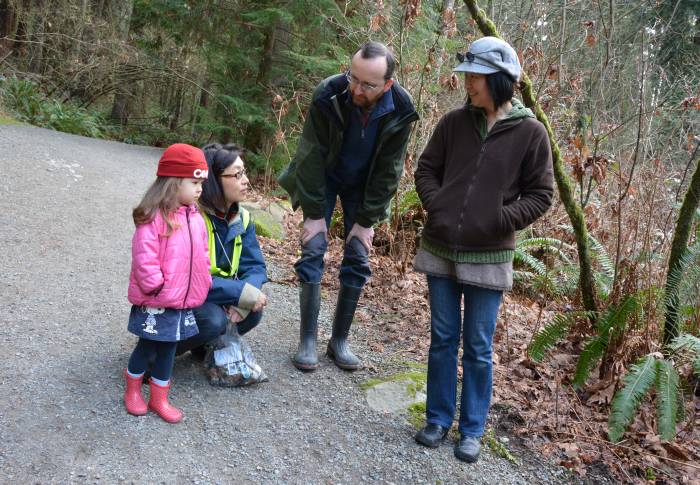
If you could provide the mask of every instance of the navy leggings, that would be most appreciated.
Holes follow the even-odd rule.
[[[175,352],[178,342],[164,342],[151,340],[140,338],[129,360],[128,367],[128,371],[133,374],[138,375],[144,373],[149,366],[149,362],[153,361],[151,372],[152,377],[164,381],[168,381],[172,374],[175,356]]]

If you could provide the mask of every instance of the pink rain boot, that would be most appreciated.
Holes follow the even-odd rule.
[[[144,416],[147,412],[147,405],[141,394],[141,387],[143,379],[143,376],[136,378],[130,376],[125,369],[124,374],[126,383],[126,387],[124,395],[124,402],[128,413],[137,416]]]
[[[167,398],[170,389],[170,385],[165,386],[161,386],[155,383],[151,379],[150,384],[151,395],[150,393],[150,400],[148,404],[148,408],[157,413],[161,418],[170,423],[176,423],[180,422],[183,416],[180,410],[170,405]]]

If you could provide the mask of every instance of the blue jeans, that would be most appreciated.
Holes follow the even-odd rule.
[[[344,256],[340,266],[339,280],[345,286],[357,288],[362,288],[371,275],[368,253],[358,238],[354,238],[344,245]],[[323,235],[319,234],[303,245],[301,257],[294,265],[297,275],[302,283],[319,284],[321,280],[324,268],[324,256],[327,250],[328,244]],[[362,202],[363,189],[343,190],[339,189],[327,180],[326,195],[326,209],[325,218],[327,227],[330,227],[331,220],[335,207],[337,197],[340,197],[343,214],[344,233],[347,237],[355,222],[357,211]]]
[[[431,340],[428,362],[426,420],[430,424],[436,424],[448,428],[452,425],[456,406],[457,374],[457,359],[461,330],[463,333],[463,379],[459,423],[459,431],[462,437],[479,437],[483,434],[490,403],[492,388],[492,344],[502,292],[459,283],[447,278],[428,276],[428,281],[431,315]],[[462,320],[461,303],[464,294],[464,311]]]
[[[226,332],[228,321],[228,316],[221,305],[206,302],[202,305],[192,309],[199,329],[199,333],[191,338],[178,343],[178,354],[201,346],[213,341]],[[237,324],[239,334],[243,335],[258,325],[262,318],[263,311],[249,313],[247,317]]]

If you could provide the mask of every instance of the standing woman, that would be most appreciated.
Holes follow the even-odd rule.
[[[208,165],[208,180],[204,183],[199,203],[207,228],[212,286],[203,305],[193,309],[200,333],[180,343],[177,350],[178,355],[189,350],[203,357],[203,345],[212,342],[225,332],[229,321],[236,322],[239,334],[243,335],[256,326],[262,320],[262,309],[267,303],[266,295],[261,291],[263,284],[267,282],[265,262],[255,232],[255,226],[248,213],[240,204],[246,197],[249,185],[242,156],[242,149],[233,144],[209,144],[202,148]]]
[[[460,64],[453,70],[465,73],[465,86],[468,96],[466,105],[445,115],[439,122],[420,158],[415,176],[416,189],[428,216],[415,262],[416,271],[427,274],[431,315],[431,341],[428,362],[426,426],[414,437],[421,445],[437,448],[452,424],[456,407],[457,361],[461,332],[463,340],[463,380],[459,421],[460,440],[455,447],[455,457],[466,462],[475,462],[478,458],[492,392],[492,341],[503,292],[512,288],[512,263],[515,246],[515,231],[525,228],[545,213],[552,203],[553,179],[550,145],[545,127],[512,95],[522,69],[516,54],[509,44],[495,37],[485,37],[473,42],[467,55],[457,54]]]

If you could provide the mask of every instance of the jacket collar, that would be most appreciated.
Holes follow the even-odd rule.
[[[349,93],[347,92],[348,82],[347,77],[343,74],[338,74],[325,79],[320,83],[314,95],[312,102],[322,111],[334,119],[341,129],[344,125],[344,120],[342,111],[340,107],[346,105],[349,100]],[[413,114],[417,114],[411,98],[407,91],[395,80],[391,88],[383,97],[391,96],[391,103],[394,107],[393,114],[398,120]]]

